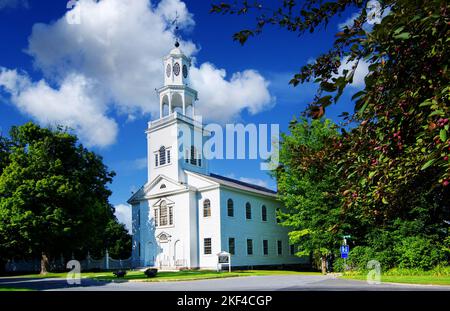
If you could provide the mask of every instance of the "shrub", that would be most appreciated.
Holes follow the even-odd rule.
[[[119,278],[122,278],[128,273],[124,270],[117,270],[119,271],[114,271],[113,274],[114,275]]]
[[[444,255],[441,249],[436,245],[429,239],[418,236],[413,236],[411,237],[407,237],[403,239],[395,245],[395,249],[398,254],[398,263],[399,268],[416,268],[420,269],[427,270],[431,269],[436,266],[444,260]]]
[[[144,273],[147,277],[152,278],[150,277],[155,277],[157,275],[157,271],[159,271],[155,268],[149,268],[145,270]]]

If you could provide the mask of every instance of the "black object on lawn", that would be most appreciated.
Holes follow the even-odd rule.
[[[149,268],[145,270],[144,273],[147,277],[155,277],[157,275],[157,271],[159,271],[155,268]]]
[[[121,278],[125,276],[127,272],[123,270],[117,270],[119,271],[114,271],[113,273],[116,277]]]

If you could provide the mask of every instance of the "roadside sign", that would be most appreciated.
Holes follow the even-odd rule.
[[[342,258],[348,258],[349,248],[349,246],[347,245],[343,245],[340,247],[341,257]]]
[[[217,254],[218,257],[217,270],[217,271],[221,271],[223,265],[228,265],[228,271],[231,272],[231,255],[229,252],[223,251]]]

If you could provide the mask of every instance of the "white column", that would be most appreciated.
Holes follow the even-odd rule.
[[[167,94],[169,95],[168,97],[169,99],[168,98],[169,102],[169,116],[172,112],[172,95],[171,93]]]
[[[183,115],[186,115],[186,108],[185,97],[183,93],[182,99],[182,103]]]
[[[160,118],[164,117],[163,116],[163,102],[162,98],[164,97],[160,96]]]

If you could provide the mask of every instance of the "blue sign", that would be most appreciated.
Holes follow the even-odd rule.
[[[343,245],[340,247],[341,257],[342,258],[348,258],[349,248],[349,246],[347,245]]]

